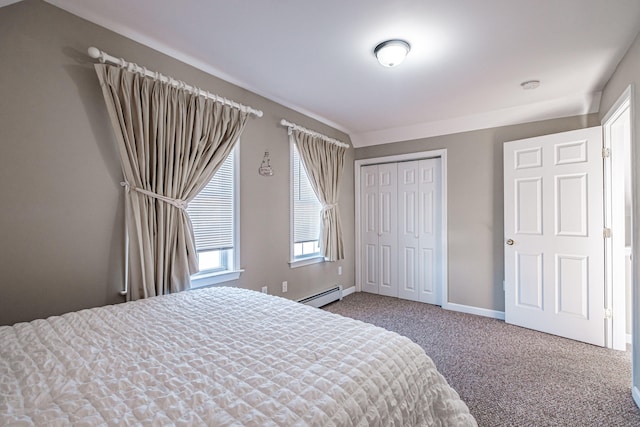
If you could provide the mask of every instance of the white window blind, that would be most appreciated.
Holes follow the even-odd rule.
[[[294,244],[306,242],[318,241],[320,234],[320,213],[322,206],[318,200],[311,186],[308,176],[300,159],[297,147],[293,144],[292,166],[293,182],[293,231]]]
[[[196,242],[196,248],[198,252],[229,249],[233,248],[234,236],[233,237],[234,225],[234,162],[235,150],[233,150],[208,184],[189,204],[187,210],[192,223]]]

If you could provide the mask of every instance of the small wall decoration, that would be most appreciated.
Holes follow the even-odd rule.
[[[273,175],[273,171],[270,162],[270,155],[268,151],[265,151],[265,153],[260,167],[259,168],[259,174],[263,176],[271,176]]]

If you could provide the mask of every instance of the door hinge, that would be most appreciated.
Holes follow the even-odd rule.
[[[608,148],[603,148],[602,151],[602,156],[603,158],[607,158],[610,157],[610,149]]]
[[[610,228],[604,228],[603,231],[603,238],[611,238],[611,235],[612,233]]]
[[[612,312],[610,308],[606,308],[604,314],[605,319],[611,319],[612,317]]]

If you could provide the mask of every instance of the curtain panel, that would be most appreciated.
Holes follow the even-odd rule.
[[[294,139],[301,159],[315,193],[322,205],[321,218],[322,222],[321,249],[323,255],[327,261],[335,261],[344,259],[343,235],[338,202],[340,183],[343,170],[346,148],[319,137],[300,130],[293,130]]]
[[[190,276],[198,272],[197,256],[193,231],[186,209],[187,204],[204,188],[230,153],[244,128],[249,113],[241,110],[186,91],[179,87],[115,66],[96,64],[95,68],[101,85],[109,116],[114,130],[126,188],[125,201],[125,219],[129,244],[128,258],[129,292],[126,299],[133,300],[190,289]]]

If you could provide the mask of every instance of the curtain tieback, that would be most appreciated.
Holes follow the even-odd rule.
[[[334,204],[327,204],[322,207],[322,211],[324,212],[337,207],[339,205],[336,203]]]
[[[142,189],[130,184],[126,181],[120,183],[126,190],[128,192],[132,190],[137,192],[159,200],[174,206],[182,210],[187,210],[188,204],[185,200],[171,198],[146,190]]]

